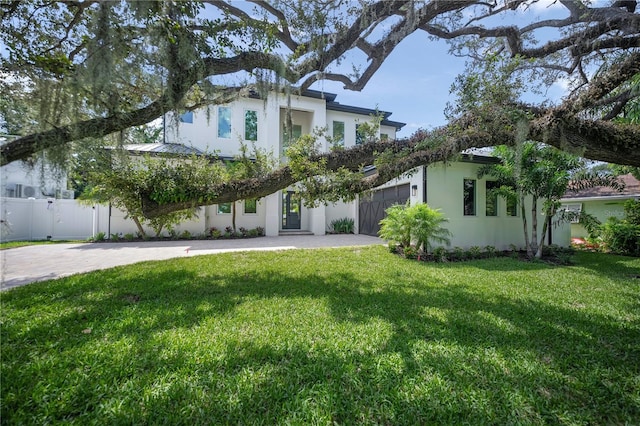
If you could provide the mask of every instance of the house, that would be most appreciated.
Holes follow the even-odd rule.
[[[494,184],[490,178],[477,178],[478,169],[485,163],[500,161],[495,158],[476,154],[463,154],[457,162],[433,164],[419,168],[374,190],[369,194],[361,194],[354,202],[341,202],[312,208],[306,207],[292,186],[258,200],[242,200],[235,203],[237,227],[251,228],[262,227],[268,236],[295,233],[322,235],[330,231],[331,221],[344,218],[353,218],[356,233],[376,235],[386,208],[395,203],[426,202],[432,207],[440,209],[449,221],[447,227],[452,233],[452,247],[493,246],[499,249],[507,249],[512,245],[524,247],[521,209],[514,205],[507,205],[506,200],[486,195]],[[195,154],[214,153],[220,157],[230,159],[239,153],[241,144],[253,144],[286,162],[285,149],[290,142],[317,129],[324,129],[331,140],[321,137],[318,141],[321,150],[328,151],[333,143],[347,148],[364,142],[358,131],[359,126],[372,121],[374,116],[380,117],[379,138],[392,140],[405,124],[390,119],[391,113],[374,109],[344,105],[337,102],[335,94],[309,90],[299,94],[288,95],[272,92],[263,98],[254,94],[225,105],[210,106],[178,116],[168,115],[164,117],[164,143],[126,146],[132,155],[151,154]],[[232,205],[227,203],[202,207],[197,219],[177,225],[176,232],[188,231],[193,235],[205,234],[213,227],[221,230],[231,225]],[[121,211],[96,205],[91,213],[90,228],[92,233],[103,232],[107,235],[136,233],[135,224]],[[552,241],[557,244],[569,245],[569,226],[553,229]]]
[[[630,199],[640,199],[640,181],[630,174],[619,176],[618,179],[624,183],[625,189],[621,192],[609,187],[599,186],[582,190],[577,192],[567,192],[561,200],[563,208],[572,211],[579,212],[583,211],[597,218],[601,223],[605,223],[609,218],[614,217],[621,219],[624,217],[624,210],[623,206],[626,201]],[[589,234],[582,224],[576,218],[571,224],[571,237],[576,238],[587,238]]]

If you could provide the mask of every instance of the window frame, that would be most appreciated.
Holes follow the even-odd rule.
[[[258,206],[258,198],[255,198],[251,199],[243,200],[243,214],[246,215],[255,215],[257,214]],[[255,203],[254,204],[254,210],[256,211],[248,212],[247,211],[247,201]]]
[[[465,178],[463,180],[463,216],[477,216],[477,179]],[[472,193],[470,194],[468,193],[467,182],[472,182]],[[472,203],[472,213],[468,213],[468,205],[469,201]],[[469,195],[472,197],[469,199]]]
[[[258,110],[246,109],[244,111],[244,140],[247,141],[257,142],[258,138],[258,132],[259,128],[258,121]],[[248,135],[247,126],[247,117],[248,113],[253,113],[255,117],[255,139],[249,139]]]
[[[217,111],[217,122],[216,120],[217,128],[217,137],[220,139],[231,139],[232,137],[233,126],[232,125],[232,108],[229,106],[218,106]],[[220,120],[225,118],[226,114],[222,114],[223,110],[228,112],[228,137],[226,133],[222,134],[222,128]]]
[[[499,217],[499,204],[498,197],[497,193],[490,197],[491,190],[496,189],[500,187],[497,181],[486,180],[485,183],[485,217]],[[490,202],[489,204],[490,198],[493,202],[493,214],[489,214],[489,208]]]
[[[232,214],[233,208],[231,201],[226,203],[220,203],[216,205],[216,214],[219,215],[228,215]],[[219,209],[221,208],[219,207],[227,205],[229,206],[229,210],[228,212],[224,212]]]
[[[345,145],[345,122],[343,121],[336,120],[332,120],[332,136],[334,139],[334,145],[344,147]],[[338,123],[342,124],[342,129],[341,138],[340,140],[336,140],[336,124],[339,124]]]

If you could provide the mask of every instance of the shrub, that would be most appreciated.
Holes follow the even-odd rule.
[[[114,241],[118,241],[120,239],[120,235],[117,233],[112,233],[110,237],[111,240]]]
[[[487,257],[489,257],[491,258],[496,256],[496,253],[497,251],[495,247],[490,245],[486,245],[488,246],[485,246],[484,251],[486,253]]]
[[[629,223],[636,225],[640,225],[640,200],[630,199],[625,202],[623,206],[625,214],[625,220]]]
[[[248,232],[248,236],[254,238],[259,236],[259,234],[257,229],[250,229]]]
[[[222,235],[221,231],[216,228],[217,227],[213,227],[209,229],[209,236],[214,239],[219,239]]]
[[[185,239],[191,239],[192,237],[191,231],[185,230],[180,234],[180,238]]]
[[[469,248],[468,253],[469,257],[472,259],[477,259],[481,257],[482,251],[480,247],[478,246],[473,246]]]
[[[447,250],[443,247],[436,247],[433,251],[433,257],[435,262],[446,262],[448,259],[448,254]]]
[[[625,220],[619,220],[615,218],[610,218],[602,227],[601,237],[606,250],[616,253],[636,256],[640,256],[640,225],[630,223]]]
[[[104,232],[99,232],[95,235],[94,240],[94,241],[99,242],[101,242],[105,241],[106,237],[106,233]]]
[[[135,239],[135,235],[131,233],[127,233],[122,237],[127,241],[133,241]]]
[[[403,247],[403,253],[405,258],[410,259],[416,259],[418,255],[418,250],[415,246],[411,245],[407,245],[409,246]]]
[[[351,218],[344,217],[346,218],[336,219],[330,222],[330,230],[335,233],[342,234],[352,234],[354,231],[354,220]]]
[[[264,228],[262,227],[256,227],[256,231],[257,231],[259,236],[263,236],[264,234]]]
[[[242,227],[240,227],[239,230],[238,230],[242,237],[247,237],[248,235],[248,230],[246,228]]]
[[[380,221],[381,227],[379,234],[383,239],[390,241],[399,243],[402,247],[407,247],[411,245],[412,239],[416,244],[416,248],[428,252],[432,242],[450,244],[449,236],[452,234],[441,225],[448,221],[439,210],[431,209],[426,203],[419,203],[411,206],[408,202],[406,205],[396,205],[392,206],[386,210],[387,217]]]
[[[464,260],[467,256],[467,254],[464,249],[460,248],[462,247],[456,247],[455,246],[450,254],[451,259],[460,261]]]

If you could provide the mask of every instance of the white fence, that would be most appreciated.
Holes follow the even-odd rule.
[[[108,236],[112,234],[136,234],[137,229],[133,221],[125,218],[125,214],[121,211],[104,205],[86,206],[82,205],[75,200],[55,199],[26,199],[1,197],[0,202],[0,241],[37,240],[65,240],[69,239],[82,240],[92,237],[101,232]],[[203,213],[200,218],[180,224],[178,231],[188,230],[193,234],[203,233],[205,229]],[[152,236],[152,231],[145,229]]]

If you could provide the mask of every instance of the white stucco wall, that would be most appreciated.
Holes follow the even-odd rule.
[[[519,248],[524,248],[524,235],[522,219],[518,208],[518,216],[507,216],[505,200],[498,197],[498,216],[486,216],[486,189],[485,182],[492,179],[477,179],[477,171],[480,164],[461,162],[457,162],[446,165],[438,164],[429,166],[427,170],[427,202],[430,207],[440,209],[449,220],[447,227],[453,234],[451,245],[460,247],[481,246],[491,245],[501,250],[509,248],[510,244],[514,244]],[[476,214],[472,216],[465,216],[463,206],[463,179],[476,179]],[[553,243],[564,246],[568,246],[570,242],[570,228],[568,224],[552,228]],[[527,199],[525,207],[529,226],[531,225],[531,199]],[[538,211],[538,235],[541,231],[544,218]],[[542,206],[539,202],[539,211]]]

